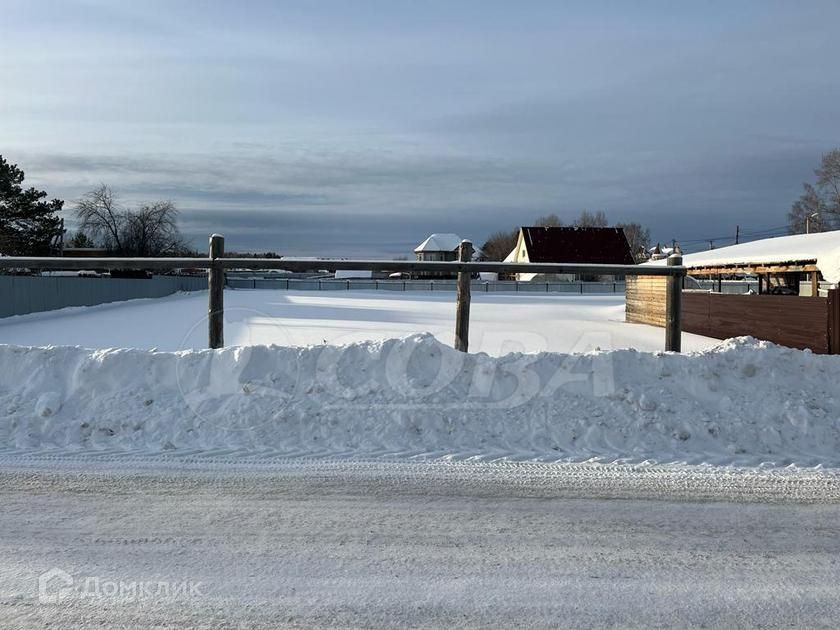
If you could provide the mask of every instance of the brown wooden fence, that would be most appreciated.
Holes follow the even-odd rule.
[[[682,291],[681,326],[683,331],[721,339],[739,336],[750,336],[794,348],[809,349],[817,353],[840,354],[840,289],[830,289],[827,297],[813,297],[770,295],[744,295],[726,294],[703,291]],[[626,321],[661,326],[665,325],[666,277],[634,276],[626,279]]]
[[[828,299],[819,297],[805,297],[774,295],[730,295],[717,293],[685,291],[683,297],[683,323],[685,331],[717,338],[724,338],[747,335],[800,349],[809,348],[815,352],[829,353],[829,337]]]

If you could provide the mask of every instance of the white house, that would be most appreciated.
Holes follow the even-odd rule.
[[[460,244],[462,240],[459,235],[452,233],[433,233],[413,250],[418,261],[454,261],[458,259],[458,252]],[[432,277],[439,278],[454,278],[457,274],[449,272],[445,273],[431,272],[420,272],[416,275],[428,278]]]
[[[462,240],[457,234],[449,233],[433,233],[413,250],[418,261],[452,261],[457,260],[459,247]]]

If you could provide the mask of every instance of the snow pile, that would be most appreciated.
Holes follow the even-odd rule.
[[[287,347],[257,346],[173,353],[136,350],[90,350],[74,347],[35,348],[0,345],[0,448],[123,449],[179,454],[217,449],[251,453],[484,457],[548,460],[599,458],[749,465],[770,462],[780,465],[840,465],[840,401],[832,394],[840,377],[840,359],[780,347],[746,338],[729,340],[708,351],[684,355],[617,350],[571,355],[554,353],[512,354],[501,357],[458,353],[428,334],[340,346]]]

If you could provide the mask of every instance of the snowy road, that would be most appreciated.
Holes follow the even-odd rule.
[[[840,612],[840,510],[837,479],[830,473],[706,471],[648,471],[646,483],[626,485],[628,471],[584,466],[493,466],[336,463],[271,467],[227,466],[225,475],[211,465],[141,467],[113,462],[11,465],[5,461],[0,480],[0,628],[82,627],[427,626],[503,626],[834,627]],[[72,581],[60,601],[39,601],[38,576],[51,569],[66,571]],[[736,503],[632,499],[674,492],[685,498],[722,496],[747,500]],[[42,593],[47,599],[65,584],[60,577]],[[579,491],[603,498],[577,498]],[[802,503],[822,499],[836,503]]]

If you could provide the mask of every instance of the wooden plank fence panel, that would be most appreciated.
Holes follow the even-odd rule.
[[[840,289],[830,289],[828,292],[827,304],[828,312],[828,326],[829,352],[833,354],[840,354]]]
[[[664,326],[666,322],[665,312],[666,278],[629,276],[626,279],[625,294],[626,298],[625,305],[626,321],[660,326]]]
[[[802,349],[808,348],[817,353],[830,353],[828,319],[829,311],[827,298],[808,298],[793,296],[761,295],[734,295],[685,291],[683,295],[683,309],[686,316],[683,325],[684,331],[722,339],[738,336],[748,335],[790,347]],[[704,322],[704,310],[707,314]]]
[[[683,330],[706,336],[712,336],[709,324],[710,318],[710,301],[708,292],[688,292],[684,291],[682,307],[683,311]]]

